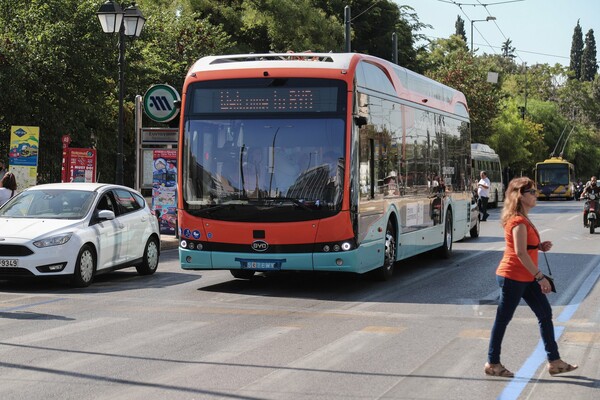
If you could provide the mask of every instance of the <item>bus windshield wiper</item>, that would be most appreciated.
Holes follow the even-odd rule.
[[[297,206],[306,210],[313,211],[315,210],[304,203],[304,202],[298,199],[289,197],[264,197],[266,198],[261,198],[261,200],[277,202],[280,202],[285,203],[283,202],[291,203]]]
[[[233,207],[239,205],[247,204],[247,202],[233,201],[229,201],[229,202],[213,205],[209,207],[205,208],[200,211],[210,213],[229,207]]]

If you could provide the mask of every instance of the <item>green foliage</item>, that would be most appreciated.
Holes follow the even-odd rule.
[[[582,56],[583,48],[583,43],[582,30],[578,19],[572,38],[572,42],[570,56],[570,65],[569,69],[573,71],[575,79],[580,79],[581,75]]]
[[[486,142],[496,151],[505,166],[509,166],[514,173],[532,176],[531,172],[536,160],[540,160],[544,148],[541,125],[528,119],[522,119],[519,114],[517,102],[511,99],[506,99],[503,103],[500,113],[492,122],[492,127],[493,133]]]
[[[458,36],[452,35],[450,39],[439,39],[431,43],[429,56],[425,61],[431,68],[427,74],[431,78],[439,81],[464,93],[469,107],[471,122],[472,138],[473,142],[486,143],[491,132],[491,121],[497,115],[500,94],[496,85],[487,82],[487,72],[490,71],[489,66],[485,59],[473,58],[465,48],[464,43]]]
[[[596,46],[593,29],[590,29],[587,33],[585,39],[585,46],[582,53],[581,70],[581,80],[586,81],[592,81],[596,75],[598,70],[596,54]]]
[[[458,37],[462,38],[466,46],[467,40],[466,34],[465,30],[464,25],[464,20],[458,14],[455,24],[455,35],[460,36]]]

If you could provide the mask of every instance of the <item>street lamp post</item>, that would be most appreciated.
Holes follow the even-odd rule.
[[[496,17],[490,16],[489,16],[484,20],[471,20],[471,55],[473,55],[473,26],[475,22],[483,22],[487,21],[496,20]]]
[[[133,3],[123,11],[123,7],[112,0],[107,0],[96,13],[101,24],[102,28],[105,33],[119,33],[119,56],[118,60],[119,78],[119,106],[118,129],[117,163],[116,170],[116,183],[122,185],[124,180],[123,157],[124,123],[124,75],[125,53],[125,40],[126,36],[133,38],[140,36],[145,20],[140,10]]]

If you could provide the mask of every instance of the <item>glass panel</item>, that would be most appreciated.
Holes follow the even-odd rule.
[[[186,125],[184,139],[186,152],[184,156],[183,179],[183,192],[188,210],[201,209],[211,206],[234,203],[239,205],[251,202],[272,206],[302,205],[320,209],[336,210],[340,208],[344,167],[344,123],[342,119],[241,119],[191,120]]]
[[[84,191],[56,190],[24,191],[10,200],[0,210],[0,217],[21,218],[73,219],[83,219],[87,214],[95,196],[93,192]]]

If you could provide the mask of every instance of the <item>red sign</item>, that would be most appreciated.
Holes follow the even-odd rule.
[[[76,148],[65,148],[63,151],[63,165],[62,182],[96,182],[96,149]]]

